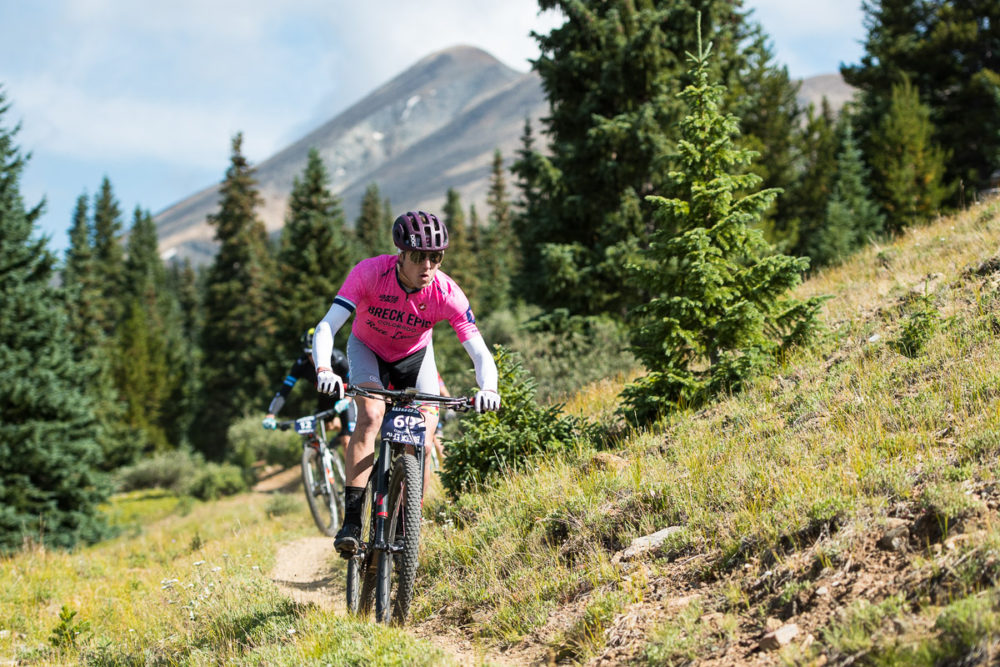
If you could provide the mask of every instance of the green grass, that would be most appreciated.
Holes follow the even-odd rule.
[[[148,492],[115,497],[106,510],[119,525],[132,527],[116,539],[70,553],[33,548],[0,561],[0,647],[0,661],[12,660],[22,664],[72,664],[113,665],[131,664],[192,665],[239,664],[275,665],[450,664],[448,656],[403,631],[353,620],[338,613],[292,602],[268,577],[278,544],[316,532],[300,497],[298,513],[284,510],[275,514],[276,501],[262,494],[249,494],[213,503],[191,503],[165,494]]]
[[[610,558],[637,537],[671,525],[684,525],[683,538],[667,546],[652,564],[665,563],[682,554],[701,554],[703,566],[691,577],[731,577],[743,563],[756,568],[809,548],[823,535],[799,584],[805,590],[816,572],[843,564],[892,507],[902,505],[937,520],[940,530],[928,541],[941,540],[981,517],[986,509],[968,496],[966,483],[995,481],[1000,437],[1000,277],[974,270],[1000,246],[1000,220],[995,206],[978,209],[913,231],[889,247],[889,269],[876,256],[887,248],[865,250],[846,265],[821,273],[801,287],[801,294],[832,293],[826,308],[827,338],[814,349],[797,351],[774,378],[761,378],[738,395],[722,398],[702,411],[677,413],[654,428],[625,435],[614,452],[626,461],[622,468],[592,465],[591,450],[538,464],[529,474],[502,478],[483,494],[463,496],[457,503],[430,502],[427,509],[436,522],[428,531],[415,607],[418,618],[438,614],[498,644],[514,643],[544,630],[554,608],[583,604],[588,594],[612,601],[625,590],[623,573]],[[919,611],[926,601],[913,600],[913,612],[894,597],[856,608],[854,619],[818,635],[810,654],[846,655],[863,627]],[[710,641],[683,616],[667,621],[655,632],[647,657],[653,663],[680,661]],[[593,655],[597,628],[610,622],[595,610],[593,623],[583,618],[562,631],[568,656]],[[568,410],[607,416],[617,403],[616,387],[605,382],[568,401]],[[983,592],[981,585],[952,588],[958,598]],[[892,642],[878,642],[865,649],[877,654]],[[737,611],[718,598],[711,607]],[[837,529],[851,523],[856,529],[840,536]],[[752,616],[760,611],[748,608],[739,613]]]
[[[568,661],[585,661],[603,652],[606,632],[624,610],[646,602],[652,583],[700,585],[706,593],[682,610],[650,617],[646,645],[635,647],[634,659],[652,664],[678,664],[758,639],[766,620],[811,597],[822,580],[895,557],[902,585],[864,600],[853,593],[834,609],[817,608],[812,644],[794,643],[775,657],[790,664],[818,659],[892,665],[985,661],[1000,635],[1000,531],[996,524],[1000,432],[1000,274],[977,270],[1000,246],[999,207],[990,204],[913,231],[889,246],[864,250],[845,265],[820,272],[800,288],[800,295],[832,294],[825,306],[826,336],[819,345],[786,358],[779,372],[701,410],[681,412],[650,428],[629,431],[614,423],[612,454],[586,446],[536,464],[524,473],[501,475],[482,492],[446,501],[435,484],[425,506],[421,561],[411,619],[466,631],[495,650],[528,640]],[[117,497],[106,510],[122,534],[112,541],[68,554],[30,548],[0,564],[0,659],[31,663],[152,664],[448,664],[448,657],[407,633],[293,603],[267,577],[278,545],[315,531],[304,508],[256,494],[204,504],[152,493]],[[623,369],[622,376],[595,383],[566,402],[565,411],[613,423],[620,388],[635,376]],[[873,542],[889,517],[903,514],[919,529],[907,554],[872,554]],[[631,570],[613,560],[634,539],[669,526],[684,529]],[[699,620],[707,613],[721,620],[712,626]]]

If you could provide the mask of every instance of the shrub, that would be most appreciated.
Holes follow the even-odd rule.
[[[225,463],[221,464],[213,463],[207,463],[199,469],[194,477],[183,491],[187,494],[202,500],[213,500],[222,496],[233,495],[247,490],[248,486],[242,469],[236,465]]]
[[[241,468],[232,464],[206,463],[201,455],[184,450],[178,450],[151,457],[119,470],[116,474],[119,492],[156,488],[168,490],[178,495],[188,495],[204,500],[242,492],[248,488]]]
[[[941,320],[941,315],[929,297],[921,297],[914,308],[903,322],[901,332],[898,338],[891,342],[890,346],[901,354],[911,358],[917,357],[935,333]]]
[[[145,489],[159,488],[182,494],[184,485],[193,478],[199,466],[204,464],[200,456],[183,449],[159,454],[119,469],[115,474],[118,491],[123,492]]]
[[[522,469],[539,456],[558,455],[581,443],[596,439],[596,428],[581,419],[560,414],[560,406],[539,407],[535,399],[536,383],[521,365],[519,356],[500,346],[495,346],[495,356],[500,376],[499,388],[503,402],[500,412],[475,415],[465,421],[461,438],[447,443],[448,453],[441,476],[444,487],[453,497],[465,490],[475,488],[492,476],[506,469]]]
[[[227,433],[228,441],[232,447],[232,451],[227,460],[243,469],[248,481],[252,481],[253,464],[262,460],[269,464],[276,464],[285,467],[296,465],[300,460],[302,452],[301,438],[292,431],[269,431],[262,428],[260,416],[249,416],[238,420],[231,425]]]
[[[565,308],[544,312],[534,307],[522,307],[515,310],[505,310],[490,314],[479,323],[485,339],[492,344],[498,344],[518,353],[524,367],[537,382],[537,399],[543,403],[561,401],[581,387],[590,383],[636,367],[637,362],[628,348],[628,334],[624,325],[607,316],[585,316],[571,315]]]

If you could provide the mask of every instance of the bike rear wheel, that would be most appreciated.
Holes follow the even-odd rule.
[[[326,462],[318,449],[312,446],[307,446],[303,448],[302,463],[302,479],[307,502],[316,525],[324,535],[333,536],[337,533],[343,512],[343,474],[342,465],[338,471],[337,453],[328,450],[328,458]]]
[[[418,561],[420,523],[421,519],[421,494],[422,474],[415,456],[403,453],[394,461],[390,474],[387,511],[386,541],[388,545],[397,545],[401,547],[397,552],[379,551],[377,561],[376,602],[376,620],[401,625],[405,622],[412,599]]]
[[[361,549],[348,560],[346,591],[348,612],[352,614],[365,616],[371,612],[374,600],[376,573],[373,564],[373,551],[371,547],[374,540],[374,482],[370,479],[365,490],[361,514],[361,534],[363,542]]]

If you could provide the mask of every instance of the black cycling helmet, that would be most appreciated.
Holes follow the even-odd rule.
[[[449,237],[446,225],[433,214],[420,211],[414,212],[410,211],[399,216],[393,224],[392,235],[395,246],[401,250],[443,251],[449,246]]]
[[[313,350],[312,348],[313,344],[313,336],[315,332],[315,327],[311,327],[300,337],[300,341],[303,347],[303,351],[307,353],[311,354]]]

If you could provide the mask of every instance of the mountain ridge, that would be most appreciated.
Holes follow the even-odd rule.
[[[485,205],[494,152],[498,148],[510,166],[519,147],[526,117],[536,129],[549,110],[540,78],[535,72],[517,72],[477,46],[458,45],[429,54],[359,100],[254,167],[263,203],[258,213],[269,233],[276,234],[283,227],[288,197],[294,181],[304,170],[310,148],[317,148],[331,178],[330,190],[340,198],[346,220],[352,225],[360,209],[360,201],[367,187],[374,183],[395,208],[439,210],[450,187],[458,191],[464,205]],[[215,183],[168,207],[155,216],[163,259],[189,259],[196,265],[210,262],[216,251],[213,229],[206,218],[217,209],[219,183]],[[836,74],[805,79],[800,102],[817,102],[824,94],[838,108],[853,90]]]

